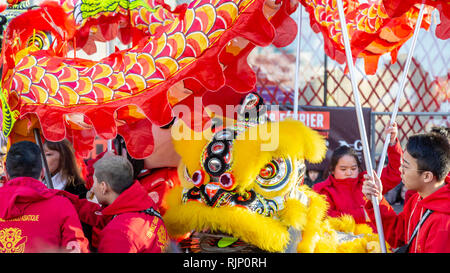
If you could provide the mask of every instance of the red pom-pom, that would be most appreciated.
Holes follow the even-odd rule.
[[[198,170],[194,172],[192,176],[192,180],[195,186],[198,187],[199,187],[204,183],[205,179],[205,172],[202,170]]]
[[[234,176],[230,173],[225,173],[221,175],[219,179],[219,182],[221,186],[224,190],[230,190],[234,189],[235,185],[235,181]]]

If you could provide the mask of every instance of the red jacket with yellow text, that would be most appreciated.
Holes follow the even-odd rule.
[[[424,213],[429,209],[433,211],[432,213],[423,223],[411,244],[409,250],[410,253],[450,253],[450,184],[446,183],[444,186],[428,196],[422,199],[418,193],[415,193],[407,202],[404,207],[402,212],[397,215],[387,201],[383,198],[379,205],[386,241],[394,248],[400,247],[408,242],[417,224]],[[375,221],[374,218],[372,203],[366,199],[366,208],[371,218]]]
[[[140,183],[136,182],[124,191],[115,199],[113,203],[103,208],[99,205],[85,199],[81,199],[65,192],[64,195],[68,196],[74,204],[82,221],[90,225],[100,228],[101,230],[99,237],[98,252],[103,253],[159,253],[165,251],[169,243],[166,228],[161,218],[144,213],[145,210],[152,208],[156,210],[154,202],[149,197]]]
[[[89,252],[88,247],[88,241],[84,236],[78,216],[72,204],[66,198],[56,195],[58,191],[47,188],[42,182],[30,177],[20,177],[8,181],[4,186],[0,188],[0,253],[11,253],[23,252],[27,253],[48,252]]]
[[[318,183],[313,186],[313,190],[320,194],[325,195],[329,204],[328,215],[334,217],[338,217],[344,214],[349,214],[353,216],[356,223],[362,223],[370,225],[374,231],[376,228],[375,222],[371,221],[364,209],[364,196],[362,192],[362,187],[364,179],[363,177],[366,171],[359,173],[358,178],[340,179],[335,179],[333,175],[330,175],[325,181]],[[382,170],[381,179],[383,182],[383,194],[390,190],[401,182],[401,174],[399,168],[400,168],[402,152],[399,142],[397,141],[395,145],[389,147],[387,152],[388,158],[388,165]]]

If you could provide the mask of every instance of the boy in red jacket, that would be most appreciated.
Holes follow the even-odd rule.
[[[119,156],[111,155],[102,158],[94,164],[95,171],[93,176],[94,182],[92,189],[98,201],[102,206],[88,201],[84,199],[79,199],[75,196],[64,192],[64,194],[71,199],[78,211],[79,217],[83,222],[101,229],[98,247],[98,252],[103,253],[154,253],[165,252],[168,245],[168,236],[162,219],[153,202],[141,184],[133,179],[133,169],[131,164],[126,158]]]
[[[42,169],[39,146],[27,140],[13,144],[8,153],[6,161],[6,173],[9,179],[0,190],[0,253],[43,252],[88,252],[88,241],[84,236],[78,216],[72,204],[65,198],[57,195],[58,191],[49,189],[39,180]]]
[[[372,196],[376,196],[380,204],[380,211],[387,240],[391,246],[395,248],[408,245],[407,251],[411,253],[425,252],[430,253],[439,252],[450,253],[450,185],[445,181],[450,169],[450,143],[445,136],[434,133],[412,135],[408,140],[402,163],[402,180],[406,188],[417,192],[406,202],[402,212],[397,215],[391,207],[381,195],[382,187],[380,180],[374,172],[375,182],[367,174],[363,186],[363,192],[367,199],[371,200]],[[366,200],[366,209],[372,210],[371,202]],[[373,212],[368,213],[373,219]],[[430,213],[428,218],[424,217]]]

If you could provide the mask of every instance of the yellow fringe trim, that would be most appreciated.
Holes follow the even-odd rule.
[[[301,231],[302,239],[297,248],[297,252],[304,253],[357,253],[380,252],[378,235],[373,233],[370,227],[365,224],[356,224],[354,219],[349,215],[338,217],[326,217],[328,206],[325,196],[317,194],[306,186],[301,186],[300,190],[310,198],[309,207],[305,206],[296,199],[287,199],[283,210],[279,211],[280,220],[262,216],[239,207],[227,207],[213,208],[198,202],[192,201],[185,204],[181,203],[182,187],[176,187],[169,192],[167,201],[169,208],[164,216],[164,220],[170,235],[176,237],[194,230],[200,231],[206,229],[229,234],[246,242],[254,245],[264,250],[272,252],[282,252],[290,241],[288,227],[293,227]],[[355,238],[351,241],[339,243],[337,232],[343,232],[355,235],[364,235],[360,238]]]
[[[267,251],[274,252],[280,252],[286,247],[289,241],[289,235],[287,227],[282,224],[278,221],[272,218],[262,216],[258,214],[250,212],[243,208],[237,207],[227,207],[213,208],[194,201],[189,202],[185,204],[181,204],[180,200],[182,187],[178,187],[171,190],[168,196],[169,209],[164,216],[164,221],[168,231],[171,236],[177,236],[185,234],[190,231],[195,230],[199,231],[205,229],[209,229],[213,232],[215,231],[224,232]]]
[[[325,223],[323,221],[329,206],[324,196],[312,191],[308,186],[304,185],[300,187],[300,190],[308,196],[310,200],[309,209],[307,216],[307,223],[305,227],[302,231],[302,238],[301,242],[297,245],[297,252],[302,253],[313,253],[320,238],[321,232],[324,228]]]
[[[286,226],[291,226],[298,230],[303,230],[307,224],[307,220],[308,208],[301,203],[295,199],[287,199],[285,203],[285,208],[278,213],[282,223]]]

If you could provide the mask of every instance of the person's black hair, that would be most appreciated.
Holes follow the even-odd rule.
[[[441,126],[442,127],[432,127],[430,131],[431,133],[435,133],[440,134],[448,138],[450,137],[450,128]]]
[[[42,163],[40,155],[41,151],[38,145],[32,142],[28,141],[22,141],[13,144],[10,148],[7,154],[6,163],[6,170],[8,174],[11,179],[19,177],[31,177],[35,179],[39,179],[41,175],[42,167]]]
[[[419,172],[428,171],[432,172],[438,181],[440,181],[446,177],[450,169],[450,146],[448,138],[444,135],[439,133],[428,133],[426,134],[419,134],[409,137],[406,147],[407,152],[414,158],[417,160],[418,170]]]
[[[133,168],[133,179],[137,179],[139,175],[144,168],[144,160],[142,159],[136,159],[132,157],[131,156],[127,150],[127,158],[128,160],[131,164]],[[126,146],[125,141],[123,137],[119,135],[118,134],[114,140],[114,144],[118,155],[122,155],[122,148],[126,148]]]
[[[353,156],[355,159],[357,163],[359,171],[361,171],[361,162],[356,151],[352,148],[346,145],[343,145],[334,150],[332,154],[330,162],[329,171],[331,173],[335,170],[336,166],[338,163],[339,159],[346,155]]]

